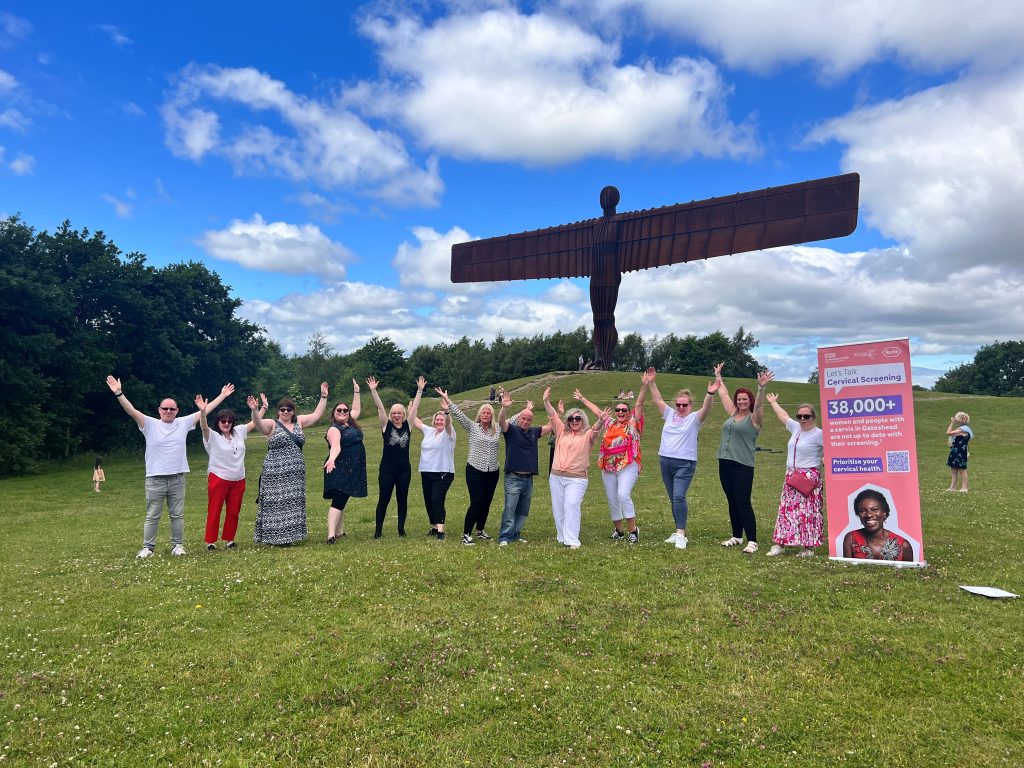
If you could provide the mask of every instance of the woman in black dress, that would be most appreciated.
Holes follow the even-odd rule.
[[[399,536],[405,536],[408,492],[411,480],[411,466],[409,455],[411,432],[409,422],[415,418],[426,382],[422,375],[417,380],[417,392],[408,409],[401,403],[393,404],[389,410],[385,408],[377,391],[379,381],[372,376],[366,380],[376,406],[383,437],[382,456],[378,475],[379,497],[376,510],[374,538],[381,538],[387,508],[394,493],[397,501]]]
[[[947,429],[950,448],[947,464],[951,471],[951,484],[947,491],[956,491],[958,479],[960,483],[959,491],[964,493],[968,492],[968,474],[967,470],[969,453],[968,444],[973,436],[973,431],[968,425],[970,418],[966,412],[960,411],[953,416]]]
[[[327,515],[328,533],[327,544],[334,544],[337,538],[345,537],[343,516],[345,507],[350,497],[367,497],[366,460],[362,431],[357,422],[360,411],[360,391],[357,382],[353,379],[353,394],[351,408],[344,402],[337,403],[332,410],[332,422],[328,428],[325,438],[329,446],[329,453],[324,465],[324,485],[323,498],[332,500]]]

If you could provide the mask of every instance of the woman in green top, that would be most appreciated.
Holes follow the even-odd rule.
[[[732,399],[720,375],[725,363],[719,363],[714,369],[718,394],[729,417],[723,425],[721,442],[718,453],[720,481],[728,502],[732,536],[721,543],[725,547],[733,547],[743,543],[744,533],[747,539],[747,546],[741,551],[751,555],[758,550],[755,514],[751,503],[755,458],[755,444],[763,422],[764,387],[775,377],[771,371],[762,371],[758,377],[758,389],[756,397],[749,389],[742,387],[737,389]]]

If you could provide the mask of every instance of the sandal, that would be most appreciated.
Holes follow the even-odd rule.
[[[748,541],[747,545],[742,551],[743,553],[748,554],[755,554],[758,550],[758,546],[757,542],[753,541]]]
[[[740,545],[744,542],[741,538],[732,537],[728,539],[721,542],[722,547],[732,547]]]
[[[767,557],[772,557],[784,554],[785,550],[783,546],[777,544],[772,546],[766,554]]]
[[[797,557],[815,557],[816,555],[815,551],[810,548],[804,548],[798,553]]]

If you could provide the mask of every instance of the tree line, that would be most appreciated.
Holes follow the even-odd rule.
[[[590,331],[583,327],[525,338],[498,336],[490,343],[465,336],[454,342],[419,346],[408,352],[388,337],[373,337],[363,347],[346,354],[335,353],[322,333],[313,333],[303,354],[289,355],[258,326],[237,315],[241,305],[216,273],[197,261],[152,268],[142,253],[124,253],[102,232],[74,229],[66,221],[53,233],[37,232],[15,215],[0,222],[0,382],[7,401],[0,415],[0,476],[38,471],[44,463],[84,452],[103,453],[120,446],[137,444],[134,424],[127,420],[103,383],[108,372],[119,376],[132,402],[144,412],[161,397],[173,397],[186,409],[197,393],[217,393],[228,375],[240,393],[265,391],[272,398],[291,396],[304,405],[315,400],[322,380],[344,393],[351,378],[362,381],[372,373],[382,381],[381,398],[390,402],[412,395],[418,374],[454,393],[555,370],[573,370],[594,352]],[[723,359],[731,376],[754,377],[761,366],[750,353],[758,341],[741,327],[730,337],[718,331],[703,337],[670,334],[648,338],[632,332],[621,339],[613,362],[617,370],[640,371],[652,365],[663,372],[706,373]]]

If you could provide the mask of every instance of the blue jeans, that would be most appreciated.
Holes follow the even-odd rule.
[[[533,489],[533,475],[521,476],[506,472],[504,480],[504,507],[499,537],[499,541],[511,542],[518,540],[529,513]]]
[[[677,529],[686,530],[688,515],[688,505],[686,496],[695,472],[697,461],[659,456],[662,478],[671,504],[674,521]]]

